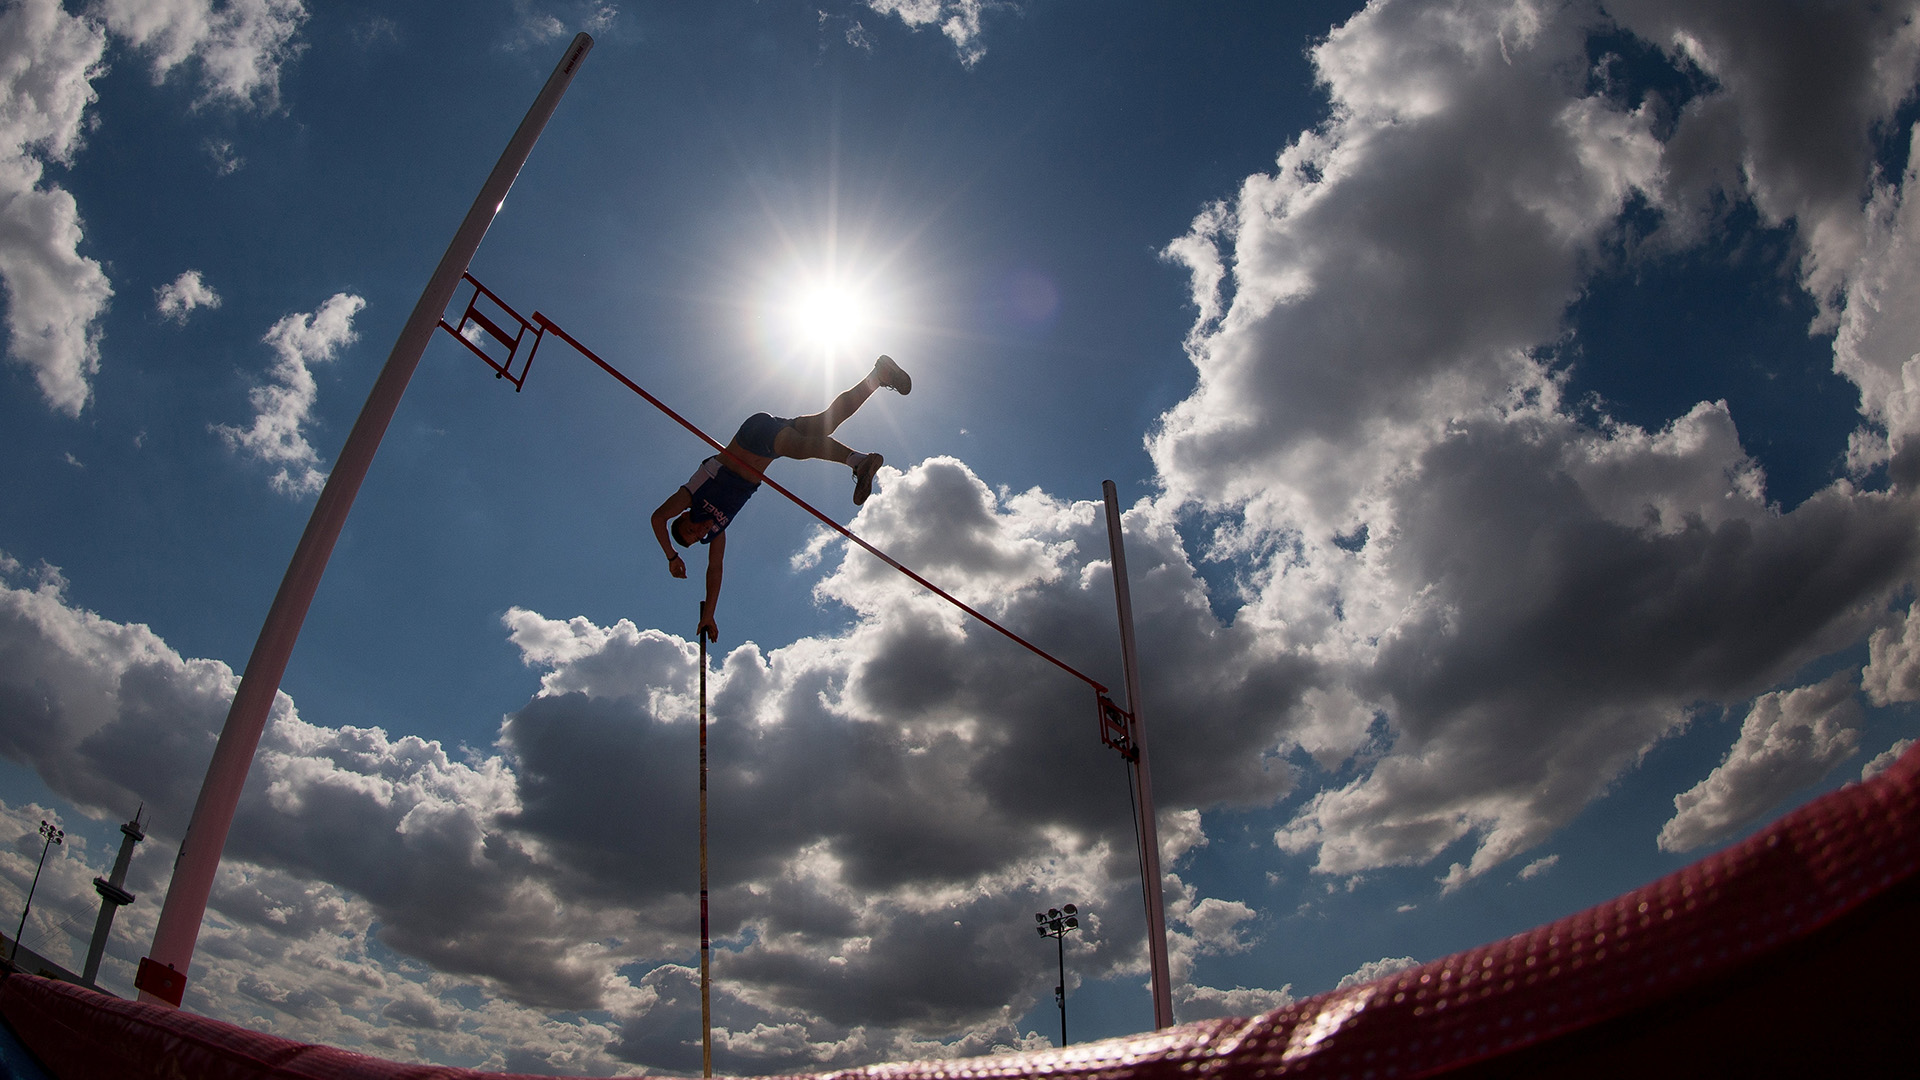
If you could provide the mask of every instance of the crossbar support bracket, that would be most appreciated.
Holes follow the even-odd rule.
[[[1122,709],[1105,694],[1098,694],[1097,699],[1102,744],[1117,750],[1126,761],[1137,762],[1139,754],[1133,738],[1131,714]]]
[[[544,328],[524,318],[469,273],[462,273],[463,282],[472,286],[473,290],[458,324],[450,324],[442,317],[437,327],[447,332],[494,370],[495,376],[511,382],[517,392],[521,391],[534,356],[544,335]],[[483,335],[506,350],[505,359],[498,359],[484,347]],[[501,323],[510,323],[518,328],[510,335]],[[491,310],[481,307],[482,296],[490,302]],[[523,343],[528,346],[525,357],[518,356]]]

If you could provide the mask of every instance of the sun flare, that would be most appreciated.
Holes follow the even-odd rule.
[[[792,333],[804,347],[828,353],[833,353],[855,346],[872,324],[873,313],[871,300],[857,290],[843,284],[811,284],[799,292],[788,306],[788,316]]]

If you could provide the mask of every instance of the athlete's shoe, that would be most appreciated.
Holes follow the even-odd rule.
[[[856,505],[863,505],[873,491],[875,474],[883,462],[882,455],[877,453],[869,453],[855,472],[856,481],[853,500]]]
[[[880,375],[880,385],[892,388],[904,396],[911,393],[911,378],[890,356],[882,354],[875,362],[875,371]]]

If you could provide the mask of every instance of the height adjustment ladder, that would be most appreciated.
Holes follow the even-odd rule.
[[[462,280],[474,288],[458,325],[451,325],[442,317],[438,323],[439,328],[446,331],[491,367],[497,376],[512,383],[517,393],[521,390],[534,355],[544,334],[544,328],[524,318],[469,273],[462,273]],[[486,338],[507,351],[503,359],[488,351]],[[529,344],[525,357],[519,360],[517,376],[514,369],[522,344]],[[511,336],[501,324],[510,322],[518,327]],[[483,309],[479,302],[483,296],[490,302],[489,309]]]
[[[1104,744],[1117,750],[1124,759],[1130,762],[1138,762],[1139,752],[1133,736],[1133,716],[1121,708],[1104,693],[1097,693],[1097,703],[1099,714],[1101,739]]]

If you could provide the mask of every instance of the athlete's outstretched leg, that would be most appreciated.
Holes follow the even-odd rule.
[[[833,438],[832,434],[843,421],[857,411],[880,386],[889,387],[904,395],[911,391],[911,378],[889,356],[881,355],[865,378],[837,396],[825,411],[794,418],[790,425],[780,430],[775,439],[774,448],[779,456],[801,459],[814,458],[837,461],[853,467],[855,479],[854,503],[863,504],[871,493],[875,474],[884,461],[879,453],[860,454]]]
[[[866,377],[838,395],[824,411],[794,418],[791,426],[781,431],[776,439],[775,448],[780,456],[800,459],[817,458],[846,462],[851,451],[831,436],[838,426],[857,411],[878,388],[885,386],[904,394],[911,393],[911,378],[888,356],[882,355]]]

